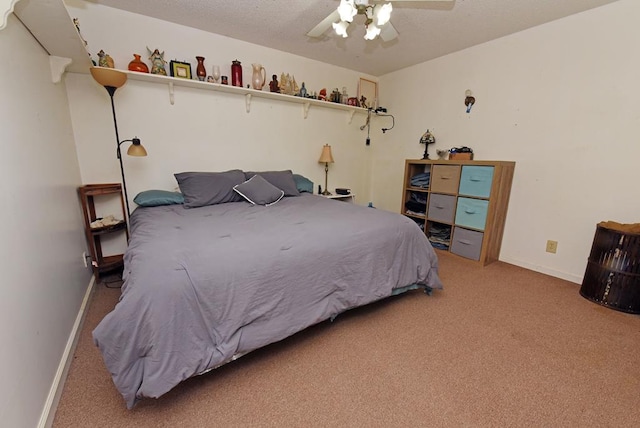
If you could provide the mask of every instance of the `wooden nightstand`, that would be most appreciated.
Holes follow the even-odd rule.
[[[102,277],[122,270],[123,264],[123,254],[104,256],[102,250],[102,238],[116,233],[122,233],[126,236],[127,243],[129,238],[124,200],[120,183],[111,183],[107,184],[92,184],[84,185],[78,188],[78,192],[83,212],[85,234],[91,257],[91,263],[95,277],[97,282],[101,282]],[[94,199],[111,195],[119,197],[121,210],[122,219],[117,219],[117,223],[106,226],[92,228],[91,223],[98,219],[96,212],[96,200]]]
[[[330,195],[319,195],[326,198],[331,199],[348,202],[353,203],[355,203],[355,197],[356,195],[352,193],[353,194],[343,195],[334,194]]]

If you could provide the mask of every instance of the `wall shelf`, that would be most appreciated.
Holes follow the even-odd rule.
[[[53,83],[58,83],[65,71],[87,74],[92,63],[85,46],[62,0],[36,0],[24,1],[10,0],[10,3],[15,3],[14,12],[47,52],[50,56],[50,63]]]
[[[311,106],[316,107],[336,109],[346,111],[348,115],[349,124],[356,112],[366,113],[367,109],[336,103],[270,92],[221,84],[189,79],[177,78],[154,74],[136,72],[125,70],[120,70],[128,74],[128,79],[167,85],[169,93],[169,102],[173,105],[175,101],[174,87],[179,86],[211,91],[229,93],[244,96],[246,112],[250,113],[252,99],[255,97],[301,104],[303,109],[303,117],[306,119]]]
[[[59,82],[66,71],[70,72],[86,74],[93,65],[82,39],[62,0],[31,0],[26,2],[17,0],[0,0],[0,11],[4,17],[0,24],[0,31],[6,24],[6,17],[13,11],[50,55],[50,62],[53,83]],[[367,109],[341,104],[252,89],[159,75],[120,70],[127,73],[129,79],[167,85],[169,93],[169,102],[173,105],[175,101],[174,87],[178,86],[245,96],[245,111],[250,114],[253,97],[301,104],[303,117],[307,119],[311,107],[318,107],[342,110],[347,113],[348,123],[351,123],[355,113],[367,114]]]

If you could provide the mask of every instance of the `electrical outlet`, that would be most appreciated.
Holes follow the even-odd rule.
[[[87,256],[86,252],[83,252],[82,255],[82,260],[85,268],[89,267],[88,266],[87,261]]]
[[[555,254],[557,251],[558,241],[548,240],[546,246],[546,252]]]

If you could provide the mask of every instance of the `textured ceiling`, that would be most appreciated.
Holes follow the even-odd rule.
[[[618,0],[456,0],[452,2],[430,2],[394,1],[391,20],[399,35],[394,41],[383,42],[378,38],[372,41],[364,40],[363,15],[356,16],[348,31],[349,37],[345,39],[335,35],[330,28],[321,39],[309,38],[306,33],[337,8],[340,0],[89,0],[96,3],[215,33],[263,46],[272,48],[372,75],[378,76],[532,27],[613,2]]]

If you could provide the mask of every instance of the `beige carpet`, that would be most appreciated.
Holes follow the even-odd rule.
[[[628,427],[640,425],[640,316],[623,313],[596,305],[580,296],[578,285],[499,262],[484,268],[440,251],[441,275],[446,288],[430,296],[413,292],[343,314],[334,322],[322,323],[279,343],[266,347],[208,374],[188,380],[159,399],[145,399],[132,410],[127,410],[92,342],[90,332],[118,300],[119,290],[98,286],[92,300],[54,422],[54,427],[497,427]]]

